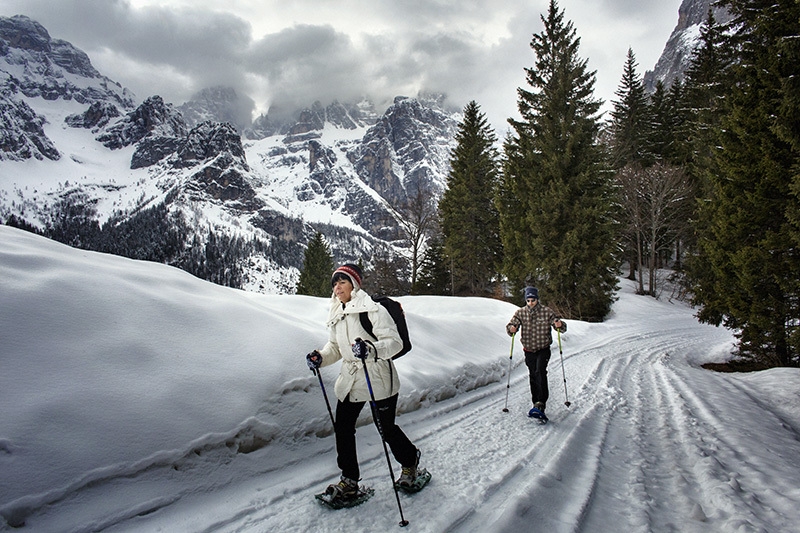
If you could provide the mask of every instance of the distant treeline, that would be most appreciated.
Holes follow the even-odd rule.
[[[43,230],[39,230],[25,220],[12,215],[6,220],[7,225],[36,233],[76,248],[113,254],[134,259],[158,262],[177,267],[205,280],[228,287],[241,288],[245,277],[245,266],[254,254],[268,257],[277,252],[267,243],[258,239],[246,239],[212,228],[202,233],[188,225],[179,211],[171,214],[163,202],[130,215],[116,214],[102,225],[98,222],[96,210],[87,196],[82,192],[67,196],[54,206],[50,219]]]

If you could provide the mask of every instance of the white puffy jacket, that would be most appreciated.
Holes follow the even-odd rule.
[[[352,345],[356,339],[360,338],[373,344],[377,353],[377,361],[374,354],[367,357],[366,361],[373,392],[376,400],[385,399],[399,392],[400,383],[391,357],[402,349],[402,342],[394,322],[389,313],[383,306],[373,301],[364,290],[353,290],[350,301],[343,305],[335,295],[332,299],[328,323],[329,333],[329,340],[320,351],[323,359],[321,366],[326,366],[342,359],[342,366],[334,387],[335,396],[343,402],[349,393],[351,403],[369,401],[370,397],[362,361],[352,354]],[[368,334],[361,324],[359,316],[360,312],[368,312],[368,316],[373,326],[373,333],[377,340]]]

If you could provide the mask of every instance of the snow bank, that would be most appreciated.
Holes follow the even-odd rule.
[[[10,407],[0,410],[0,510],[36,506],[100,479],[142,471],[151,465],[174,461],[201,447],[227,446],[249,451],[268,442],[330,433],[330,424],[316,379],[307,369],[303,355],[326,342],[327,299],[298,296],[259,295],[217,286],[168,266],[75,249],[13,228],[0,226],[0,319],[4,336],[0,348],[0,404]],[[403,303],[412,333],[413,351],[397,362],[403,386],[400,409],[406,412],[501,378],[509,355],[496,347],[510,345],[503,329],[515,306],[492,300],[471,301],[452,298],[403,297]],[[323,370],[323,376],[331,385],[339,366]],[[464,314],[477,326],[464,330]]]

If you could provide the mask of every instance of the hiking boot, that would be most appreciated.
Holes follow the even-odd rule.
[[[415,462],[413,466],[402,466],[401,474],[397,481],[397,485],[405,487],[411,487],[416,480],[418,473],[418,469],[421,453],[417,448]]]
[[[340,500],[348,500],[357,497],[359,493],[358,481],[341,476],[339,483],[329,485],[326,490],[325,494],[329,496],[331,500],[337,499]]]
[[[545,412],[545,403],[541,402],[536,402],[535,404],[534,402],[534,407],[540,411],[543,415]]]

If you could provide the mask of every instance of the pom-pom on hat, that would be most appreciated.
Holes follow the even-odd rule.
[[[530,286],[525,288],[524,292],[525,296],[525,300],[532,299],[534,299],[539,300],[538,289]]]
[[[352,264],[344,264],[336,269],[333,274],[331,280],[332,285],[340,279],[349,279],[355,289],[360,289],[362,281],[362,270],[358,265]]]

